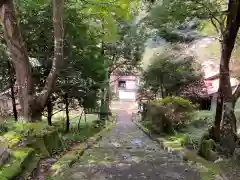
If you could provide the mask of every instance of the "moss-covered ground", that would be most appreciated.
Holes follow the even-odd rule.
[[[99,132],[102,128],[102,126],[97,126],[95,122],[97,119],[97,115],[87,115],[87,121],[81,120],[80,125],[79,124],[79,116],[75,114],[70,114],[70,131],[67,133],[65,133],[65,122],[63,117],[59,114],[53,118],[53,126],[49,126],[44,118],[42,122],[32,123],[27,123],[20,120],[19,122],[14,122],[13,120],[9,120],[1,124],[1,130],[0,135],[1,143],[4,147],[9,149],[11,155],[7,163],[0,168],[0,180],[11,179],[21,176],[25,177],[31,175],[31,171],[32,171],[44,160],[51,158],[57,159],[61,157],[65,152],[69,150],[76,145],[85,141],[90,137]],[[53,162],[49,163],[52,164]]]

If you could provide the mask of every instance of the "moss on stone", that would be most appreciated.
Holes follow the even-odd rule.
[[[17,133],[13,131],[10,131],[6,133],[3,135],[3,137],[5,140],[9,148],[11,148],[17,145],[20,141],[22,137],[21,134]]]
[[[203,180],[211,180],[219,174],[220,174],[220,167],[217,165],[202,158],[203,157],[198,156],[196,152],[184,149],[184,155],[188,161],[191,161],[195,163],[197,168],[198,169]]]
[[[63,156],[55,163],[53,165],[50,169],[50,172],[52,177],[57,176],[63,171],[67,168],[71,166],[74,162],[76,162],[79,157],[77,154],[77,152],[72,151],[70,152],[69,152]]]
[[[83,153],[85,150],[87,146],[86,147],[86,143],[81,143],[81,144],[73,148],[74,149],[68,152],[64,155],[55,163],[54,163],[50,169],[50,173],[52,177],[57,177],[62,172],[66,169],[70,167],[72,164],[76,162]]]
[[[51,156],[53,154],[62,150],[63,148],[63,146],[57,130],[53,130],[55,131],[47,131],[41,134],[39,134],[35,136],[29,137],[28,140],[27,146],[30,147],[34,148],[36,151],[38,153],[45,157]]]
[[[111,129],[115,123],[111,122],[112,123],[106,123],[105,125],[106,127],[102,130],[99,132],[100,131],[95,131],[95,135],[91,133],[88,133],[86,134],[88,139],[85,143],[82,143],[76,146],[70,151],[68,152],[64,155],[55,163],[54,163],[50,169],[50,171],[51,179],[60,178],[62,172],[68,168],[76,161],[80,158],[86,149],[87,147],[92,146],[102,137],[104,133],[105,133]]]
[[[198,156],[197,152],[189,150],[183,147],[183,142],[186,135],[182,133],[178,133],[173,136],[170,136],[164,135],[160,137],[154,137],[155,139],[163,148],[172,151],[182,152],[178,154],[181,154],[182,156],[183,161],[192,162],[193,162],[195,167],[197,168],[200,173],[202,179],[205,180],[213,180],[216,176],[220,174],[220,167],[212,162],[206,160],[199,156]],[[146,127],[144,127],[139,124],[136,124],[146,133],[150,132],[149,131]],[[208,143],[212,143],[210,146],[214,145],[212,141],[208,141]]]
[[[163,135],[162,137],[158,137],[157,140],[158,141],[165,147],[167,147],[171,148],[175,150],[180,150],[184,149],[183,147],[183,143],[185,136],[185,135],[181,133],[177,133],[173,136],[168,136],[164,135],[166,136]]]
[[[19,149],[15,149],[12,151],[12,155],[9,161],[1,168],[0,173],[0,177],[7,179],[12,179],[20,174],[25,169],[32,158],[33,154],[34,154],[34,150],[30,148],[17,148]]]
[[[47,149],[50,154],[53,154],[62,150],[63,146],[62,148],[62,143],[59,137],[59,135],[57,131],[53,131],[49,133],[46,133],[43,137],[44,143]]]
[[[28,164],[27,162],[27,166],[23,172],[20,177],[22,178],[20,179],[27,179],[31,174],[34,170],[35,169],[36,169],[40,160],[40,157],[36,156],[34,157],[33,158]]]
[[[213,150],[216,145],[216,143],[211,139],[207,139],[209,140],[202,140],[200,146],[199,151],[199,155],[207,159],[208,160],[213,161],[217,159],[218,158],[217,153],[213,151]]]
[[[195,165],[197,169],[198,169],[203,180],[210,180],[214,179],[214,177],[220,173],[220,168],[215,164],[204,159],[197,155],[198,154],[194,151],[192,151],[185,149],[186,148],[182,147],[181,142],[184,137],[184,135],[182,134],[177,134],[179,135],[175,137],[157,138],[161,140],[164,145],[165,149],[169,147],[171,151],[179,151],[183,152],[182,160],[187,161],[194,162]],[[212,154],[207,154],[210,156],[212,156]],[[213,142],[209,141],[207,142],[211,143]]]

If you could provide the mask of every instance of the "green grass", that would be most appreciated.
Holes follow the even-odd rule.
[[[94,123],[90,123],[88,122],[85,124],[81,124],[80,129],[75,131],[75,129],[72,129],[69,133],[63,134],[63,139],[66,141],[77,141],[81,142],[85,141],[88,137],[90,137],[94,134],[95,134],[101,130],[103,128],[101,127],[96,127]]]
[[[79,116],[79,115],[75,113],[70,114],[70,132],[66,134],[64,133],[65,131],[65,119],[60,112],[53,117],[52,122],[53,122],[53,126],[49,126],[47,123],[46,119],[43,119],[43,121],[34,123],[28,123],[24,121],[19,120],[21,121],[15,122],[16,121],[10,119],[9,121],[4,122],[4,126],[9,130],[7,132],[3,132],[1,137],[7,145],[7,146],[11,148],[15,146],[19,143],[21,139],[25,137],[36,136],[43,134],[56,129],[56,128],[60,131],[58,132],[63,132],[62,135],[64,139],[68,139],[74,141],[83,141],[92,134],[93,134],[99,131],[99,128],[93,128],[94,125],[95,127],[94,121],[96,121],[98,117],[97,116],[92,114],[86,115],[86,123],[82,116],[82,118],[80,122],[80,126],[78,130]]]

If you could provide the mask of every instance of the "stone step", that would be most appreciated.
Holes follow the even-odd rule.
[[[5,148],[0,147],[0,166],[1,168],[3,164],[4,165],[7,161],[9,159],[10,155],[9,151]]]

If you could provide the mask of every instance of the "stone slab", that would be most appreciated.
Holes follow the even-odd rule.
[[[0,147],[0,167],[4,164],[5,164],[8,159],[10,156],[10,155],[9,151],[5,148]]]

